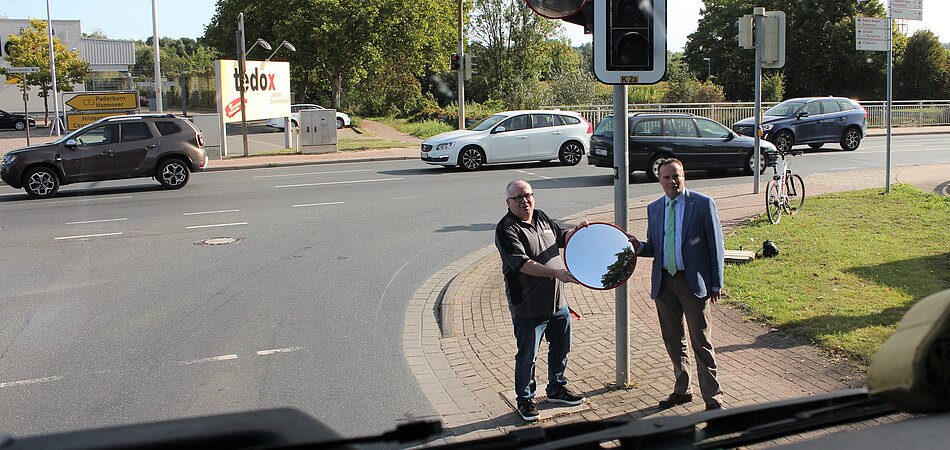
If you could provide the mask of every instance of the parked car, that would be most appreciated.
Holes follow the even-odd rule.
[[[189,120],[169,114],[142,114],[104,118],[66,135],[54,142],[11,151],[0,160],[0,178],[9,185],[17,189],[23,188],[31,198],[46,198],[54,196],[61,185],[78,182],[87,182],[142,177],[154,177],[167,189],[180,189],[188,183],[190,172],[203,170],[207,164],[203,135]]]
[[[9,113],[0,109],[0,128],[12,128],[18,131],[26,130],[27,123],[31,127],[36,127],[35,118],[31,116],[29,117],[23,114]]]
[[[690,114],[666,113],[631,113],[628,117],[629,143],[629,170],[631,174],[636,171],[644,171],[651,180],[657,180],[659,163],[663,158],[674,157],[682,161],[686,170],[702,170],[740,168],[751,175],[754,169],[754,139],[736,134],[725,126],[713,120]],[[588,164],[600,167],[614,167],[613,152],[613,116],[608,116],[599,123],[590,140],[591,153],[588,157]],[[763,139],[761,143],[760,172],[775,164],[778,156],[775,146]]]
[[[557,159],[564,165],[572,166],[578,164],[585,153],[593,127],[589,122],[577,113],[551,110],[533,110],[529,111],[508,111],[489,116],[470,129],[447,132],[430,137],[421,144],[421,160],[429,164],[448,166],[458,166],[465,170],[477,170],[485,164],[537,161],[547,162]]]
[[[867,123],[867,112],[856,100],[840,97],[812,97],[790,99],[782,102],[764,112],[762,120],[763,137],[774,144],[783,154],[796,145],[808,144],[813,149],[821,148],[825,143],[838,143],[843,150],[852,151],[857,149],[866,133]],[[733,125],[733,130],[742,135],[753,136],[754,118],[750,117],[739,121]]]
[[[309,109],[327,109],[315,104],[293,104],[291,107],[291,121],[293,127],[297,127],[299,122],[299,111]],[[351,120],[348,115],[340,111],[336,111],[336,128],[340,129],[351,124]],[[282,132],[285,127],[285,118],[271,118],[266,123],[267,126],[280,129]]]

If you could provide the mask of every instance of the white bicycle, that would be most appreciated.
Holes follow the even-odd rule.
[[[766,212],[771,224],[778,224],[784,211],[794,215],[803,207],[805,192],[803,181],[799,175],[792,173],[785,155],[792,156],[800,155],[804,152],[792,150],[786,153],[780,152],[781,160],[775,167],[775,174],[768,184],[766,191]]]

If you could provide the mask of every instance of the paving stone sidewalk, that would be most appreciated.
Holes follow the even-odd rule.
[[[404,345],[407,359],[421,386],[440,415],[450,435],[464,440],[495,435],[525,425],[504,399],[512,391],[514,345],[498,255],[492,244],[435,274],[416,292],[407,310]],[[568,374],[573,388],[587,395],[588,403],[567,415],[539,404],[544,424],[615,418],[632,419],[653,416],[686,414],[703,410],[702,399],[663,411],[654,406],[672,391],[672,368],[660,338],[654,303],[649,297],[649,258],[641,258],[629,283],[631,318],[631,363],[633,386],[619,390],[614,386],[615,339],[614,291],[596,291],[570,284],[567,301],[584,316],[574,324],[574,340]],[[745,319],[740,309],[720,303],[713,307],[713,330],[726,406],[737,406],[815,394],[864,385],[863,373],[853,370],[853,364],[837,359],[806,342]],[[761,194],[752,194],[748,184],[702,190],[716,200],[727,233],[734,226],[764,212]],[[883,169],[808,176],[804,180],[808,195],[884,186]],[[950,165],[935,165],[897,168],[893,182],[908,182],[933,192],[950,178]],[[656,197],[630,199],[631,228],[636,235],[646,235],[645,206]],[[571,225],[583,219],[613,221],[612,207],[607,205],[564,220]],[[546,378],[546,344],[542,346],[537,372],[541,385]]]

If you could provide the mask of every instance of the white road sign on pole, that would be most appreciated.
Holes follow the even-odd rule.
[[[39,67],[31,66],[25,67],[10,67],[6,69],[6,73],[39,73]]]
[[[888,34],[889,32],[888,19],[882,18],[878,18],[858,17],[855,24],[856,50],[862,51],[888,51]]]
[[[896,19],[922,20],[922,0],[890,0],[891,16]]]

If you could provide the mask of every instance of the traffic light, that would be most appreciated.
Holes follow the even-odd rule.
[[[452,54],[451,57],[451,70],[459,70],[461,66],[460,62],[460,55],[458,54]]]
[[[477,66],[477,57],[467,53],[464,56],[464,71],[466,80],[471,80],[473,74],[477,73],[475,70]]]
[[[602,82],[609,84],[653,84],[661,80],[666,71],[666,0],[603,0],[594,3],[594,71],[597,78]]]

